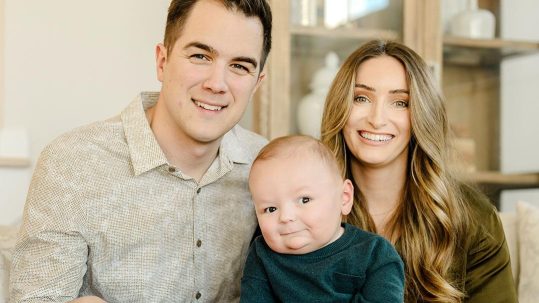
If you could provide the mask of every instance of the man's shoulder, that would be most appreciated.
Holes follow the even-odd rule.
[[[118,116],[109,119],[95,122],[75,128],[60,135],[50,142],[42,151],[41,156],[53,156],[57,158],[65,157],[69,158],[71,157],[76,158],[80,156],[80,153],[93,153],[97,154],[101,151],[108,150],[112,147],[117,147],[125,144],[125,137],[123,133],[123,128],[120,117]]]
[[[226,147],[226,149],[232,153],[242,155],[241,157],[247,157],[247,162],[252,162],[262,147],[268,143],[268,140],[262,136],[251,131],[245,129],[238,125],[236,125],[224,136],[223,143]]]
[[[268,140],[264,137],[252,131],[246,129],[238,125],[237,125],[229,132],[234,133],[238,140],[239,140],[243,143],[244,143],[248,146],[253,146],[254,148],[259,150],[262,147],[268,143]]]

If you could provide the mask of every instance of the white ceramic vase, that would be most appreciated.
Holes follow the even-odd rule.
[[[495,17],[490,11],[483,9],[478,9],[477,0],[468,0],[468,5],[467,9],[457,14],[451,19],[450,26],[450,34],[454,36],[478,39],[492,39],[495,35]]]
[[[331,84],[338,70],[339,60],[338,56],[335,53],[331,52],[325,56],[325,66],[316,72],[310,84],[311,93],[303,97],[298,105],[297,114],[297,121],[300,134],[309,135],[316,138],[320,138],[320,129],[325,100],[325,99]]]

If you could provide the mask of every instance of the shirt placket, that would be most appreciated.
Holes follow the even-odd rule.
[[[203,191],[205,189],[198,184],[194,190],[192,199],[193,205],[193,249],[194,271],[194,287],[193,296],[194,302],[204,302],[204,296],[208,296],[204,287],[206,279],[206,264],[205,260],[206,248],[204,227],[206,226],[205,211],[203,200]]]

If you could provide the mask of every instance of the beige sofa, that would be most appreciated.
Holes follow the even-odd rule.
[[[513,213],[500,213],[500,217],[505,231],[511,257],[514,277],[518,287],[520,303],[526,303],[539,302],[539,208],[534,207],[524,202],[517,203],[517,212]],[[7,302],[8,287],[9,279],[9,266],[11,261],[12,251],[15,244],[18,225],[12,226],[0,226],[0,302]]]

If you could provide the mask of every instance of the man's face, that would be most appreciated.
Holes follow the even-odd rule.
[[[223,5],[216,1],[200,0],[193,8],[185,23],[178,39],[169,55],[163,44],[156,47],[158,79],[163,83],[159,100],[165,108],[164,122],[176,138],[182,138],[199,143],[208,143],[219,142],[223,135],[238,123],[255,91],[264,75],[259,71],[263,40],[263,27],[257,17],[247,17],[240,12],[227,10]]]

